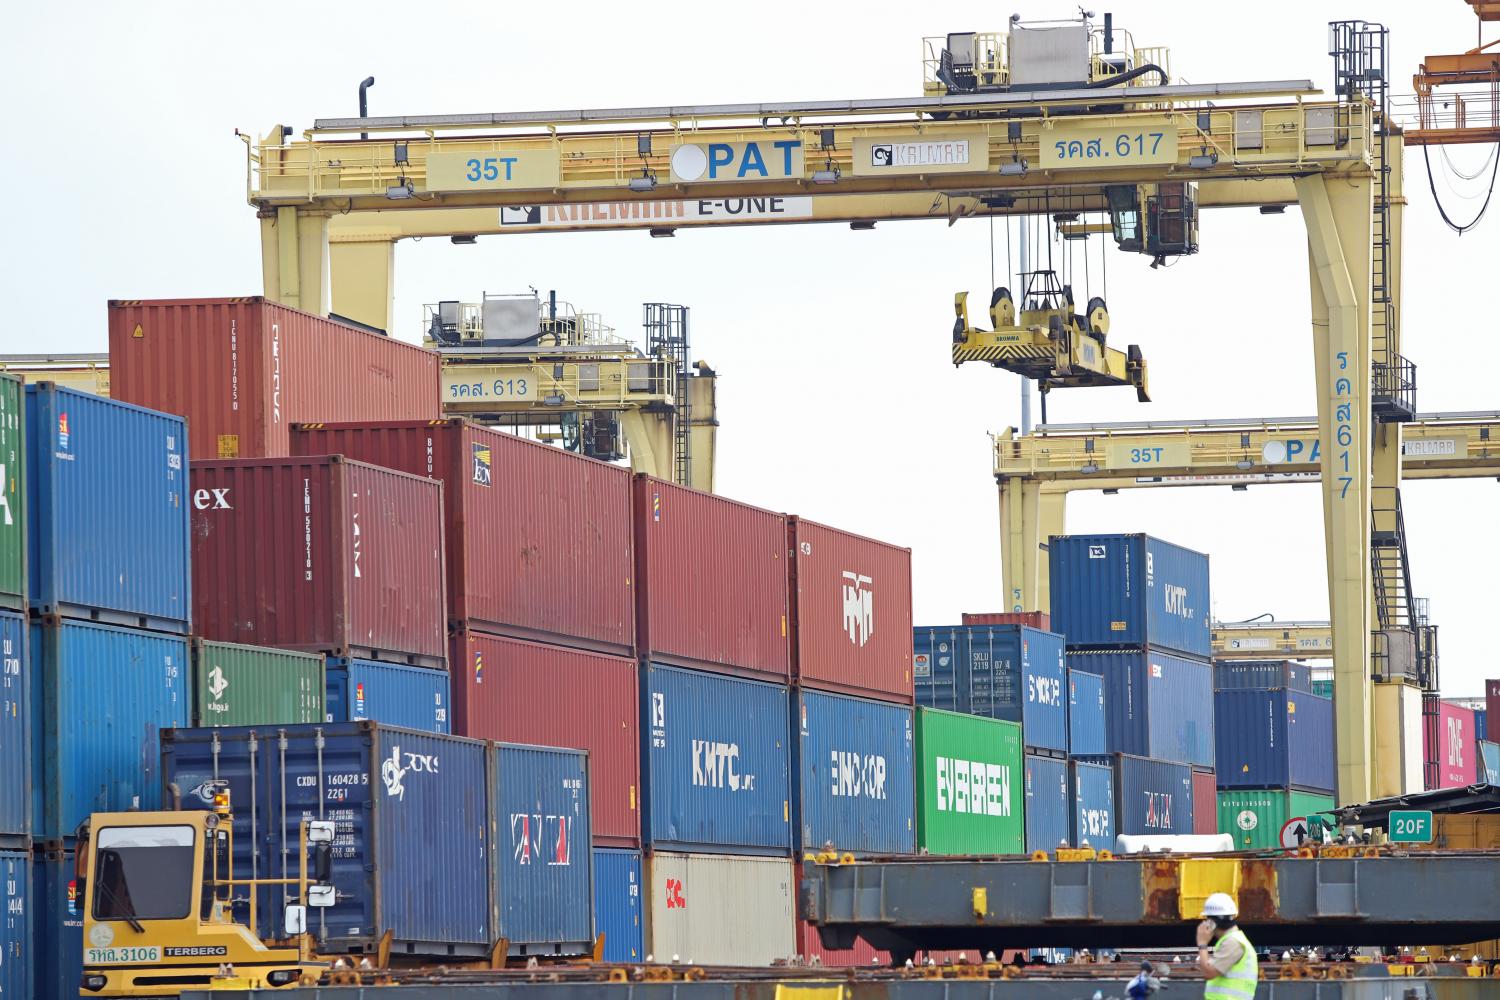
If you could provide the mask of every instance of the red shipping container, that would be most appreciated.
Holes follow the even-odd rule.
[[[215,460],[191,463],[193,610],[195,631],[207,639],[439,667],[447,662],[441,483],[333,456],[294,459]]]
[[[783,515],[641,475],[635,482],[636,550],[639,611],[637,637],[643,657],[659,663],[787,680],[790,667],[787,546],[787,522]]]
[[[823,946],[817,929],[800,918],[797,922],[797,953],[802,956],[804,965],[835,968],[886,967],[890,965],[890,952],[877,950],[862,938],[857,938],[854,948],[844,949],[828,949]]]
[[[1218,817],[1216,773],[1212,770],[1194,767],[1192,773],[1193,833],[1211,835],[1218,833]]]
[[[1427,784],[1430,789],[1460,787],[1478,783],[1478,751],[1473,710],[1433,699],[1424,697],[1424,722],[1426,729]]]
[[[585,749],[590,752],[591,806],[595,845],[633,847],[640,844],[638,801],[640,744],[639,737],[638,667],[634,659],[529,642],[465,629],[454,632],[451,647],[453,734],[492,740]]]
[[[1500,679],[1486,679],[1485,684],[1487,740],[1500,741],[1500,736],[1489,734],[1500,734]]]
[[[427,419],[441,418],[439,359],[435,353],[404,342],[258,298],[111,300],[108,310],[111,392],[112,398],[188,417],[190,458],[287,457],[290,425],[299,421]]]
[[[1018,612],[962,613],[962,622],[963,626],[982,625],[1021,625],[1051,632],[1050,614],[1042,611]]]
[[[450,621],[496,633],[628,654],[634,651],[635,625],[634,571],[629,470],[456,419],[442,421],[302,425],[294,429],[291,448],[295,454],[336,454],[444,482]]]
[[[911,555],[909,550],[794,517],[789,519],[792,583],[793,678],[802,686],[906,703],[914,701]]]

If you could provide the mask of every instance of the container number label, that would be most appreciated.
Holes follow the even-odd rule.
[[[86,952],[85,965],[101,965],[131,963],[154,963],[160,961],[160,948],[156,946],[148,947],[129,947],[89,948]]]

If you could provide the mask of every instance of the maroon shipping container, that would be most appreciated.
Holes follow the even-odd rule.
[[[294,429],[291,448],[295,454],[334,454],[444,481],[450,621],[496,633],[628,654],[634,652],[635,608],[630,471],[456,419],[442,421],[302,425]]]
[[[208,639],[440,667],[447,661],[441,483],[333,456],[291,459],[217,460],[191,463],[193,614],[197,633]]]
[[[1212,770],[1194,767],[1192,774],[1193,834],[1215,835],[1218,831],[1218,815],[1216,773]]]
[[[1050,613],[1039,611],[1022,612],[962,613],[962,622],[963,626],[984,625],[1021,625],[1051,632]]]
[[[1500,679],[1486,679],[1485,684],[1486,712],[1486,739],[1500,742],[1500,732]]]
[[[885,967],[891,964],[889,952],[877,950],[862,938],[857,938],[854,947],[847,949],[828,949],[823,946],[817,928],[803,920],[797,919],[797,953],[802,956],[805,964],[833,968]]]
[[[585,749],[589,751],[594,844],[601,846],[637,847],[641,841],[638,802],[640,745],[638,735],[640,708],[637,692],[638,668],[634,659],[535,643],[465,629],[454,632],[451,647],[453,733],[475,738]]]
[[[188,417],[190,456],[228,458],[284,457],[289,454],[289,427],[298,421],[436,419],[441,417],[439,356],[420,347],[256,297],[212,299],[112,300],[108,309],[112,398]]]
[[[793,678],[805,687],[910,703],[914,700],[911,565],[911,551],[793,516],[788,522],[791,559]]]
[[[635,482],[636,551],[639,612],[637,637],[643,657],[655,662],[733,673],[765,676],[785,682],[789,677],[787,523],[783,515],[641,475]]]

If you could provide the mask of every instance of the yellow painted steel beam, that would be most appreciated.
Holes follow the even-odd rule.
[[[719,424],[716,406],[716,375],[708,365],[699,363],[696,374],[689,380],[689,423],[690,481],[687,485],[705,492],[713,492],[715,483],[717,429]]]
[[[1328,622],[1257,622],[1240,624],[1214,623],[1211,629],[1213,658],[1228,660],[1304,659],[1325,659],[1332,656],[1333,648],[1332,628]]]
[[[537,359],[456,364],[445,362],[441,370],[441,398],[445,413],[457,416],[533,412],[555,415],[565,411],[592,410],[637,410],[650,406],[670,406],[675,394],[676,371],[671,363],[659,358],[635,357],[600,357],[565,361]]]

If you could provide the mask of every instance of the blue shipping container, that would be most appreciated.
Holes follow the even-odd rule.
[[[595,886],[594,907],[596,933],[604,935],[603,960],[610,963],[641,962],[644,957],[642,914],[642,859],[639,850],[595,848],[593,853]]]
[[[435,957],[485,955],[496,937],[491,900],[493,800],[489,743],[393,728],[365,722],[285,726],[271,732],[250,727],[177,730],[161,735],[162,773],[181,790],[184,807],[209,808],[215,777],[227,781],[236,818],[234,871],[264,878],[297,878],[299,825],[304,816],[334,821],[338,833],[331,872],[338,899],[333,906],[310,912],[309,921],[325,952],[372,952],[387,928],[394,933],[393,954]],[[261,895],[258,934],[275,937],[281,918],[280,889]],[[280,748],[278,734],[285,733],[286,748]]]
[[[1108,753],[1104,685],[1103,677],[1078,669],[1068,669],[1069,731],[1068,751],[1072,755],[1102,755]]]
[[[94,812],[159,809],[162,801],[157,740],[160,730],[190,725],[188,641],[182,637],[108,625],[54,619],[31,623],[29,642],[33,720],[33,826],[36,839],[73,837],[79,824]]]
[[[1113,769],[1106,764],[1075,760],[1071,762],[1071,784],[1073,799],[1072,843],[1080,847],[1086,842],[1096,849],[1113,849],[1116,834],[1114,780]]]
[[[29,850],[2,850],[0,854],[0,902],[5,907],[0,913],[0,998],[26,998],[34,996],[33,987],[35,899]],[[77,994],[79,985],[75,979],[70,992]]]
[[[793,808],[801,849],[816,850],[830,842],[841,852],[896,854],[915,852],[913,708],[908,706],[804,690],[797,692],[800,737],[794,747],[794,773],[799,777]]]
[[[31,908],[33,926],[32,963],[35,980],[35,996],[39,998],[71,997],[79,994],[83,955],[83,922],[76,893],[74,852],[70,851],[38,851],[33,855]]]
[[[783,686],[649,663],[644,669],[642,782],[646,805],[642,812],[644,842],[662,849],[732,848],[732,854],[789,853],[793,844],[790,812],[789,691]]]
[[[1474,711],[1475,727],[1475,738],[1479,740],[1485,740],[1489,739],[1487,727],[1487,709],[1477,709]]]
[[[185,419],[47,383],[26,386],[26,415],[30,606],[40,614],[68,616],[178,633],[188,632],[191,612],[187,433]]]
[[[1117,835],[1193,834],[1194,830],[1194,806],[1192,790],[1192,769],[1188,765],[1118,754],[1104,759],[1112,765],[1115,788],[1115,823]]]
[[[1209,624],[1210,594],[1208,556],[1142,534],[1054,536],[1049,543],[1052,628],[1066,636],[1069,647],[1156,646],[1202,658],[1211,656]]]
[[[1211,664],[1154,649],[1074,652],[1068,654],[1070,667],[1104,675],[1105,687],[1106,736],[1108,753],[1123,753],[1163,760],[1213,767],[1215,756],[1212,674]]]
[[[1216,769],[1219,788],[1295,788],[1331,792],[1336,787],[1336,763],[1332,700],[1280,689],[1218,691],[1215,696]]]
[[[1277,660],[1273,661],[1215,661],[1214,666],[1214,687],[1221,690],[1252,688],[1286,688],[1297,692],[1311,693],[1311,669],[1305,664],[1292,661]]]
[[[1029,747],[1067,752],[1066,668],[1062,635],[1018,625],[978,625],[914,629],[914,679],[917,704],[929,707],[1021,723],[1023,743]]]
[[[1024,815],[1027,851],[1044,850],[1053,853],[1062,843],[1071,844],[1071,821],[1072,805],[1069,793],[1069,762],[1064,759],[1027,754],[1024,758],[1025,788]]]
[[[30,689],[32,672],[26,654],[27,628],[22,614],[0,612],[0,760],[5,761],[6,777],[0,784],[0,838],[29,835],[32,831],[32,805],[34,777],[32,771],[32,723],[34,711]]]
[[[494,891],[498,913],[498,935],[509,939],[511,956],[589,954],[594,939],[591,831],[589,805],[588,757],[587,751],[502,743],[493,746],[494,805],[498,830],[508,830],[508,840],[494,849]]]
[[[326,664],[326,717],[329,722],[375,721],[390,726],[446,734],[450,732],[449,712],[450,678],[447,671],[360,659],[328,658]]]
[[[1479,742],[1479,781],[1492,785],[1500,786],[1500,743],[1486,740]]]

